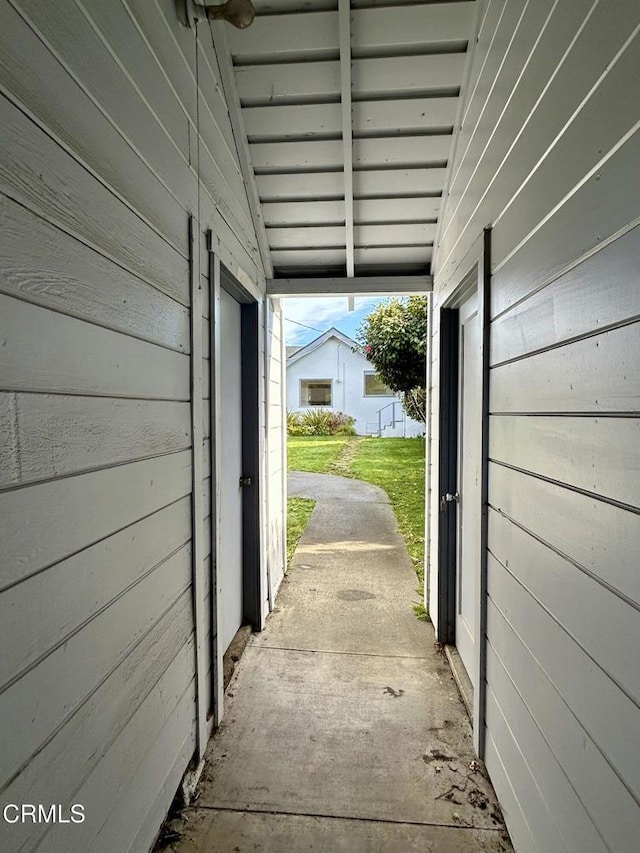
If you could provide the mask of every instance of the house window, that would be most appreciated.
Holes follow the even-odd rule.
[[[372,371],[365,371],[364,376],[364,396],[393,396],[393,391],[385,385],[378,374]]]
[[[331,380],[315,379],[310,380],[301,380],[300,406],[332,406],[332,384]]]

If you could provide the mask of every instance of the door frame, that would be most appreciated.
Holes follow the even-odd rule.
[[[234,276],[222,262],[214,246],[212,232],[207,232],[208,274],[210,291],[211,413],[211,465],[212,487],[211,597],[212,725],[217,728],[221,722],[224,710],[224,691],[223,658],[225,650],[218,641],[218,628],[221,623],[221,598],[218,594],[218,568],[220,556],[220,498],[222,461],[221,426],[221,289],[225,291],[240,303],[241,336],[242,458],[242,477],[249,481],[242,489],[242,547],[243,624],[249,624],[255,632],[262,629],[262,550],[260,436],[261,338],[261,319],[259,302]]]
[[[481,485],[479,582],[476,618],[476,650],[472,723],[475,749],[480,758],[484,758],[485,749],[487,574],[489,439],[490,322],[491,229],[487,228],[483,232],[475,259],[452,285],[450,294],[445,299],[439,311],[439,386],[440,400],[438,416],[439,438],[438,473],[437,478],[439,505],[438,528],[438,608],[437,641],[446,645],[455,645],[455,626],[457,606],[457,537],[458,515],[456,502],[441,500],[448,493],[455,494],[457,488],[459,443],[458,438],[459,364],[459,306],[476,290],[481,328],[482,413],[478,427],[481,431]]]
[[[260,386],[260,324],[259,307],[256,300],[241,302],[242,404],[242,465],[243,477],[250,479],[250,485],[243,487],[242,494],[243,521],[242,526],[243,566],[243,624],[250,624],[253,631],[261,630],[262,615],[261,598],[261,529],[260,426],[259,396]]]

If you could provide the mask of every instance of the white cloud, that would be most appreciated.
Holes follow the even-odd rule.
[[[291,345],[306,343],[316,337],[319,332],[325,331],[332,326],[336,326],[348,334],[352,334],[355,326],[377,304],[382,301],[380,297],[355,297],[355,312],[349,312],[347,296],[338,297],[290,298],[284,299],[284,319],[296,322],[285,322],[285,330],[286,344]],[[306,328],[311,327],[316,331]]]

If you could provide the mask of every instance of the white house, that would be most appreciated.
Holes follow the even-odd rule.
[[[303,412],[316,407],[343,412],[355,418],[355,430],[360,435],[378,435],[386,437],[416,437],[424,434],[424,425],[406,415],[400,400],[380,379],[372,365],[361,352],[355,350],[357,342],[335,328],[331,328],[304,346],[293,350],[286,359],[286,402],[288,411]]]
[[[0,657],[1,803],[83,803],[88,818],[79,826],[26,823],[0,827],[3,850],[146,853],[182,779],[197,768],[211,730],[223,716],[222,657],[230,637],[242,621],[260,630],[276,594],[284,566],[284,361],[280,296],[433,292],[429,367],[427,596],[439,640],[457,646],[471,686],[476,750],[484,758],[518,853],[632,851],[640,839],[640,489],[640,4],[635,0],[489,0],[411,3],[364,0],[255,0],[257,19],[246,31],[207,21],[194,0],[4,0],[0,9]]]

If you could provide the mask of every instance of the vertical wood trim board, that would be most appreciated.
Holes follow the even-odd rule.
[[[268,527],[268,462],[266,390],[268,382],[267,366],[265,356],[267,349],[266,307],[267,301],[266,295],[256,303],[257,315],[257,351],[256,355],[258,392],[256,402],[257,408],[257,431],[256,442],[258,457],[259,492],[258,497],[258,563],[257,570],[259,631],[264,629],[266,617],[269,611],[267,590],[268,584],[267,573],[269,540]]]
[[[425,378],[426,400],[425,471],[425,532],[423,602],[425,609],[429,609],[431,582],[431,555],[430,544],[432,520],[431,513],[432,483],[431,479],[432,449],[432,437],[431,433],[432,415],[432,382],[433,366],[432,361],[433,329],[433,296],[430,292],[427,296],[427,345]]]
[[[221,274],[220,257],[213,249],[213,235],[210,231],[208,235],[209,255],[211,318],[211,403],[212,407],[211,438],[212,445],[211,449],[213,485],[211,490],[212,508],[212,584],[211,605],[213,686],[212,686],[214,727],[219,726],[224,712],[223,651],[219,638],[219,628],[221,624],[221,599],[219,587],[220,529],[220,497],[221,483],[219,473],[222,467],[221,450],[221,325]]]
[[[483,253],[478,266],[478,296],[479,314],[482,325],[482,395],[481,504],[478,613],[477,617],[478,669],[474,699],[473,729],[474,745],[479,758],[483,761],[486,749],[486,712],[487,690],[486,676],[487,662],[487,572],[488,550],[488,493],[490,430],[491,294],[491,228],[485,228],[483,235]]]
[[[274,599],[272,585],[272,534],[269,523],[269,508],[268,501],[271,484],[271,456],[269,452],[269,435],[271,424],[270,408],[272,401],[270,373],[270,365],[273,347],[273,325],[275,317],[271,300],[267,297],[264,301],[264,322],[266,331],[265,344],[263,351],[265,404],[267,437],[265,454],[267,462],[264,489],[266,501],[265,516],[266,523],[265,528],[267,536],[266,579],[267,606],[270,613],[273,609]]]
[[[286,347],[284,327],[284,310],[283,303],[278,299],[279,315],[280,343],[281,371],[281,404],[282,455],[281,459],[282,465],[281,474],[282,482],[283,517],[282,554],[283,576],[287,571],[287,538],[286,534],[288,521],[287,509],[288,503],[287,478],[287,438],[286,373]]]
[[[197,749],[198,761],[203,759],[207,741],[206,720],[207,712],[206,693],[206,670],[204,644],[205,640],[203,540],[204,503],[202,485],[204,465],[203,452],[202,335],[202,289],[201,280],[196,268],[196,231],[198,227],[193,216],[189,216],[189,226],[191,305],[191,400],[192,422],[192,542],[194,615],[196,644],[196,675]]]
[[[338,0],[340,51],[341,87],[342,133],[344,169],[346,271],[347,277],[354,277],[354,229],[353,174],[352,119],[352,104],[351,45],[351,5],[350,0]]]

